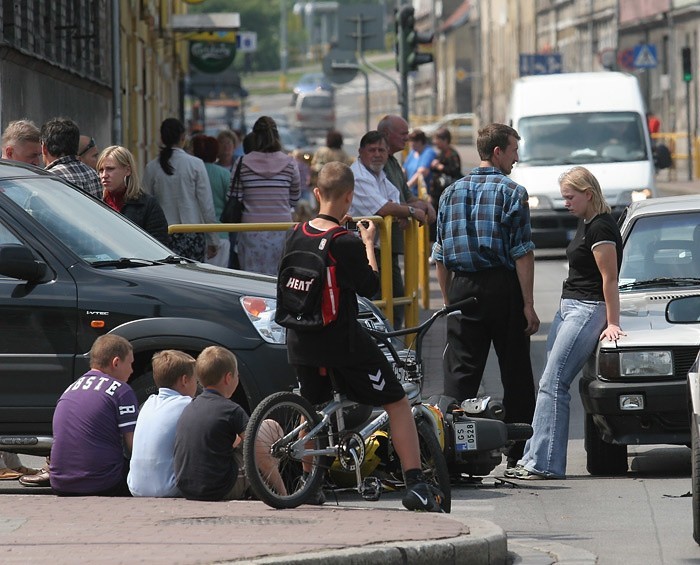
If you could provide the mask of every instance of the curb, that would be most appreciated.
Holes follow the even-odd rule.
[[[502,565],[508,561],[507,539],[504,531],[498,526],[489,521],[478,519],[470,519],[468,526],[471,533],[457,537],[439,540],[425,540],[409,542],[400,542],[364,547],[347,548],[335,551],[312,552],[301,555],[288,555],[269,557],[245,561],[249,563],[259,565],[319,565],[331,562],[337,565],[405,564],[422,565]],[[228,564],[236,564],[242,561],[234,560],[219,563]]]

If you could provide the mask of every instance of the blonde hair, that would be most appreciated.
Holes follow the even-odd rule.
[[[354,189],[354,174],[348,165],[338,161],[332,161],[325,164],[318,173],[317,186],[323,197],[327,200],[332,201],[336,200]]]
[[[587,169],[581,166],[577,166],[564,172],[559,178],[559,182],[560,186],[566,186],[578,192],[584,193],[589,190],[592,196],[590,205],[595,214],[610,213],[611,209],[604,197],[599,183],[595,176]]]
[[[137,171],[135,160],[131,152],[127,148],[118,145],[114,145],[106,148],[101,152],[98,158],[96,168],[98,173],[103,166],[105,159],[111,157],[122,166],[129,167],[131,172],[125,179],[126,189],[125,196],[125,200],[137,200],[143,193],[140,178]]]
[[[230,372],[235,376],[237,373],[237,361],[235,355],[226,348],[219,346],[208,346],[197,356],[195,368],[198,379],[202,386],[206,387],[215,385],[220,382],[226,373]]]
[[[154,354],[152,359],[153,377],[155,384],[160,388],[174,388],[178,380],[182,375],[193,376],[195,371],[195,359],[190,355],[178,350],[163,350]]]
[[[31,120],[25,119],[11,121],[2,135],[2,147],[12,146],[13,147],[19,143],[25,142],[40,143],[40,130]]]

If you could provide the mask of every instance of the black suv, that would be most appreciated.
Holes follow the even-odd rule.
[[[113,210],[48,172],[8,161],[0,161],[0,449],[47,455],[52,441],[51,421],[56,401],[67,386],[88,369],[88,352],[95,338],[108,332],[120,335],[132,342],[135,357],[134,370],[130,383],[142,401],[155,390],[149,363],[154,352],[167,348],[181,349],[195,356],[208,345],[221,345],[233,351],[238,358],[241,385],[233,398],[250,411],[266,395],[293,387],[296,383],[287,361],[285,330],[274,323],[275,298],[275,278],[219,268],[173,256],[172,252]],[[383,321],[366,301],[360,315],[376,326]]]

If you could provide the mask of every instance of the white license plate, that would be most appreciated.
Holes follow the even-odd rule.
[[[455,448],[457,452],[477,450],[477,443],[476,424],[473,422],[466,422],[462,423],[454,423],[455,437]]]

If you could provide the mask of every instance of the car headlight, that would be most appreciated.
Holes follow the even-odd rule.
[[[674,373],[672,351],[638,351],[620,352],[619,358],[620,374],[621,377],[642,377],[672,376]]]
[[[276,308],[276,299],[253,296],[242,296],[240,301],[244,311],[256,330],[264,341],[275,344],[286,344],[286,330],[275,322],[274,319]]]
[[[553,204],[550,198],[546,196],[542,195],[529,195],[529,207],[532,209],[553,209]]]

